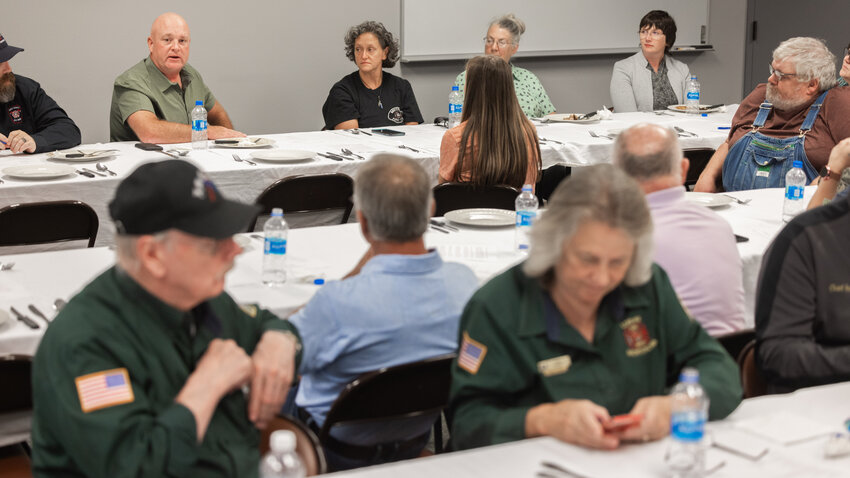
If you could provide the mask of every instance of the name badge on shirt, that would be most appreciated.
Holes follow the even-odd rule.
[[[759,166],[758,171],[757,169],[756,176],[759,177],[769,177],[770,173],[771,166]]]
[[[548,377],[565,373],[571,367],[571,357],[567,354],[562,356],[556,357],[540,361],[537,364],[537,369],[543,376]]]

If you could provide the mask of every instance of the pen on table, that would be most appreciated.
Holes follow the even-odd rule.
[[[721,130],[728,130],[732,128],[729,126],[721,126],[716,129]]]

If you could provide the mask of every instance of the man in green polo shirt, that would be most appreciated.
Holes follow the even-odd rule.
[[[244,137],[243,133],[235,131],[227,113],[205,84],[199,72],[187,63],[191,39],[187,22],[177,13],[164,13],[154,21],[147,42],[150,55],[115,79],[110,115],[110,141],[142,141],[152,143],[181,143],[191,141],[191,112],[197,100],[203,101],[208,113],[208,137],[212,139]]]
[[[300,339],[290,323],[255,307],[240,307],[224,290],[224,276],[241,250],[231,237],[252,221],[259,208],[225,199],[198,168],[180,159],[142,165],[120,184],[109,210],[117,228],[116,249],[117,265],[98,276],[67,304],[46,332],[33,362],[33,472],[37,477],[257,477],[259,462],[259,432],[280,409],[300,357]]]

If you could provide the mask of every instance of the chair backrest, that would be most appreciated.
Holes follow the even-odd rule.
[[[436,205],[434,216],[442,216],[449,211],[468,208],[489,208],[514,210],[516,197],[520,193],[515,189],[508,186],[478,186],[467,183],[443,183],[433,189],[434,198]]]
[[[0,355],[0,382],[3,390],[0,394],[0,414],[28,410],[32,408],[31,366],[33,357],[26,355]]]
[[[292,213],[314,211],[325,211],[335,209],[343,209],[341,224],[348,222],[353,206],[352,198],[353,192],[353,180],[349,176],[339,173],[330,174],[295,176],[280,179],[264,190],[254,202],[262,207],[261,211],[250,224],[252,230],[259,216],[269,214],[274,207],[281,207],[285,213]]]
[[[733,359],[737,359],[744,347],[755,339],[755,333],[754,329],[744,329],[715,337],[715,339],[722,345]]]
[[[767,385],[756,365],[755,360],[755,347],[756,341],[752,339],[742,350],[738,357],[738,365],[740,370],[742,386],[745,399],[759,396],[767,394]]]
[[[96,239],[99,223],[97,215],[91,207],[81,201],[56,201],[52,202],[44,202],[15,204],[0,208],[0,246],[14,246],[40,244],[73,240],[88,240],[88,247],[93,247]]]
[[[378,423],[439,413],[448,404],[451,369],[451,365],[456,355],[452,353],[410,363],[384,368],[364,374],[347,385],[334,402],[327,415],[319,436],[321,443],[326,444],[332,428],[339,425]]]
[[[685,182],[685,186],[690,190],[696,183],[700,175],[715,152],[715,149],[711,148],[688,148],[683,150],[684,156],[688,159],[690,163]]]
[[[289,415],[282,414],[275,417],[266,429],[261,432],[260,451],[261,455],[266,454],[269,450],[270,437],[272,432],[279,430],[290,430],[296,435],[296,452],[304,465],[307,476],[316,476],[327,472],[327,465],[323,450],[316,434],[298,419]]]

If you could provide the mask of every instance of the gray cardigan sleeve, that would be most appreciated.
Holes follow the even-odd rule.
[[[633,84],[632,70],[631,65],[631,58],[629,58],[615,63],[610,84],[610,91],[611,99],[613,103],[614,111],[618,113],[623,112],[632,112],[637,111],[637,107]]]

